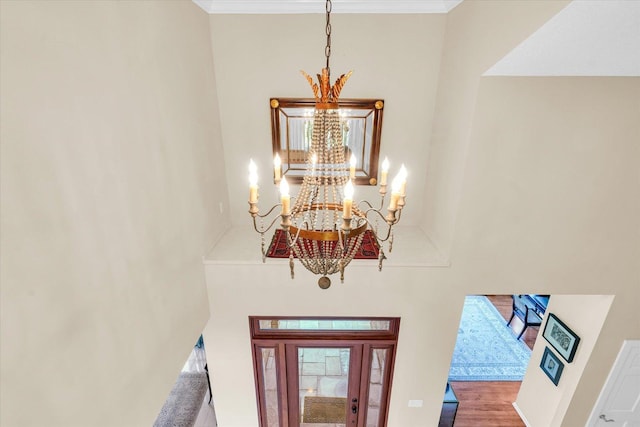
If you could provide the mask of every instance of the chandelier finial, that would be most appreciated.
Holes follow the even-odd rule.
[[[337,103],[342,89],[352,74],[352,71],[341,75],[336,81],[333,86],[330,83],[330,77],[328,69],[323,68],[321,74],[317,74],[318,83],[314,83],[313,78],[301,69],[302,76],[303,75],[309,83],[313,91],[317,103],[327,104],[330,103]]]
[[[337,103],[341,91],[344,85],[351,75],[352,71],[342,75],[338,78],[333,86],[331,85],[330,68],[331,42],[331,27],[330,16],[332,8],[332,4],[331,0],[326,0],[326,33],[327,39],[325,48],[326,66],[322,70],[321,74],[317,74],[318,81],[319,85],[313,82],[313,78],[305,72],[301,70],[301,72],[305,77],[309,83],[313,91],[316,103],[325,104],[333,104]]]

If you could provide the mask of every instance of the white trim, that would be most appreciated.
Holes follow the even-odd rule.
[[[325,13],[325,2],[317,0],[191,0],[209,14],[294,14]],[[391,14],[408,13],[447,13],[464,0],[369,0],[365,1],[359,0],[334,0],[332,13],[387,13]]]
[[[524,415],[521,411],[519,407],[516,402],[513,402],[512,405],[519,416],[525,425],[527,427],[531,427],[531,425],[528,421]]]

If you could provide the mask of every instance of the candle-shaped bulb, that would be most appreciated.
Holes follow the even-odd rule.
[[[382,163],[382,167],[380,185],[382,186],[386,186],[387,184],[387,179],[389,168],[389,162],[387,157],[386,156],[384,160]]]
[[[257,174],[257,166],[253,160],[251,158],[250,160],[248,170],[250,175],[255,174]]]
[[[281,215],[290,215],[290,203],[289,186],[287,182],[286,177],[283,177],[280,183],[280,190],[281,196],[282,210]]]
[[[397,210],[399,200],[401,193],[400,193],[402,185],[402,177],[399,172],[392,182],[392,192],[389,205],[387,210],[393,211]]]
[[[400,194],[403,198],[406,194],[406,187],[407,177],[408,173],[403,163],[401,167],[399,174],[398,174],[401,178]]]
[[[276,183],[281,180],[281,159],[278,153],[277,152],[274,158],[274,175]]]
[[[405,166],[406,165],[402,164],[400,169],[399,174],[405,181],[407,176],[407,171]]]
[[[289,186],[285,176],[283,177],[280,183],[280,192],[281,196],[289,196]]]
[[[400,194],[400,192],[402,184],[402,177],[400,173],[398,173],[395,177],[392,182],[392,193],[395,193]]]
[[[251,158],[249,165],[249,179],[250,185],[254,186],[257,185],[258,176],[257,173],[257,167],[253,160]]]
[[[344,198],[347,199],[353,200],[354,191],[354,187],[351,181],[348,181],[344,188]]]
[[[350,159],[350,178],[353,179],[355,178],[355,170],[357,162],[357,160],[354,154],[352,152]]]
[[[258,196],[258,191],[257,180],[258,182],[257,166],[251,158],[249,165],[249,180],[250,188],[249,203],[256,203]]]
[[[382,171],[388,173],[389,167],[390,165],[387,157],[386,156],[382,163]]]
[[[353,200],[354,188],[352,182],[348,181],[344,188],[343,211],[343,217],[349,219],[352,215],[352,210]]]

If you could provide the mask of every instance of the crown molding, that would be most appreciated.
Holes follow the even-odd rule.
[[[296,14],[325,13],[325,2],[318,0],[191,0],[209,14]],[[381,13],[398,14],[447,13],[464,0],[338,0],[334,0],[332,13]]]

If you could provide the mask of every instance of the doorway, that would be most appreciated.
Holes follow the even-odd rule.
[[[519,296],[525,298],[532,311],[531,318],[544,316],[549,300],[547,295],[518,295],[507,294],[503,295],[478,295],[465,297],[465,303],[460,322],[456,345],[459,357],[453,356],[449,379],[449,383],[458,400],[457,412],[447,417],[445,403],[439,426],[448,426],[452,425],[473,427],[503,425],[525,427],[524,423],[512,404],[516,399],[540,328],[531,321],[525,323],[524,316],[514,315]]]
[[[254,366],[260,425],[266,427],[382,427],[386,425],[387,411],[399,325],[399,318],[274,318],[250,317]]]

